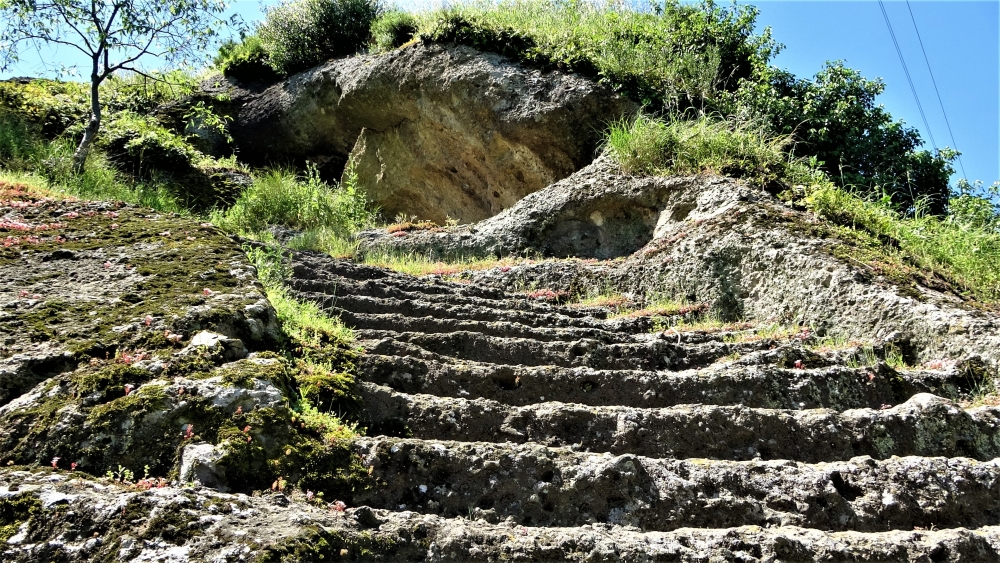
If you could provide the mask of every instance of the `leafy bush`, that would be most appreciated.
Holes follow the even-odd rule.
[[[815,178],[815,172],[805,163],[790,159],[784,149],[790,141],[788,137],[769,137],[765,129],[731,120],[725,121],[703,117],[692,120],[677,120],[667,121],[640,115],[630,121],[624,120],[612,124],[607,137],[608,152],[628,172],[644,174],[695,174],[706,172],[746,179],[752,183],[779,191],[787,183],[811,183]]]
[[[180,173],[190,172],[193,167],[193,161],[199,156],[197,151],[182,137],[144,117],[128,111],[124,111],[114,115],[107,123],[98,140],[100,145],[113,160],[132,174],[138,176],[148,175],[151,170],[157,170]]]
[[[228,210],[214,212],[211,219],[222,228],[248,236],[259,235],[272,225],[284,226],[299,230],[327,229],[340,235],[347,235],[374,223],[375,213],[368,205],[366,198],[350,173],[341,185],[332,188],[320,179],[315,168],[311,167],[306,177],[302,178],[287,170],[275,169],[263,173],[255,178],[253,183]]]
[[[907,212],[913,213],[919,200],[925,211],[938,215],[943,214],[949,195],[948,179],[952,172],[950,163],[958,154],[948,149],[932,154],[919,148],[921,141],[918,132],[893,119],[874,99],[886,88],[882,80],[867,80],[855,71],[836,61],[828,64],[811,80],[801,80],[784,71],[770,69],[753,82],[745,82],[726,111],[730,113],[756,115],[767,122],[771,130],[781,135],[793,135],[797,143],[796,150],[815,157],[821,162],[821,167],[836,184],[876,199],[888,192],[894,204]]]
[[[977,181],[971,184],[963,179],[958,182],[957,189],[949,200],[947,220],[954,224],[969,228],[1000,232],[1000,206],[996,202],[1000,197],[1000,181],[996,182],[986,189],[981,181]]]
[[[38,131],[44,138],[51,139],[63,133],[66,129],[75,124],[83,123],[89,111],[89,93],[83,83],[63,82],[48,80],[33,80],[26,83],[15,81],[0,81],[0,108],[22,120],[25,124],[33,124],[38,127]]]
[[[418,31],[418,23],[416,18],[410,13],[398,10],[391,10],[384,13],[375,20],[371,27],[372,45],[376,51],[387,51],[399,47],[412,40]]]
[[[139,114],[145,114],[164,104],[176,102],[192,95],[198,90],[198,78],[192,74],[183,70],[171,70],[164,72],[154,71],[145,76],[136,73],[122,72],[114,74],[101,84],[101,96],[106,112],[111,115],[123,111],[127,111]]]
[[[378,0],[298,0],[282,4],[268,10],[264,21],[257,30],[263,49],[267,54],[271,66],[280,74],[290,74],[313,66],[330,58],[353,54],[364,47],[369,39],[371,26],[382,10]]]
[[[220,46],[219,52],[214,59],[215,67],[226,76],[230,76],[241,80],[262,81],[274,81],[278,76],[270,65],[268,53],[262,41],[258,35],[254,34],[246,37],[240,42],[227,41]]]

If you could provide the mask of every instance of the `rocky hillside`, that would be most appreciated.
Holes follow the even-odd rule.
[[[633,176],[598,151],[600,122],[635,112],[636,105],[575,74],[535,71],[468,47],[417,45],[386,54],[334,60],[267,88],[234,90],[234,142],[247,161],[312,159],[334,170],[353,157],[358,180],[387,212],[430,219],[462,218],[463,226],[406,223],[360,233],[355,260],[284,248],[282,269],[276,250],[224,234],[209,222],[117,203],[70,200],[11,183],[0,184],[0,266],[0,556],[5,561],[778,561],[998,561],[1000,553],[1000,407],[984,404],[1000,362],[999,317],[989,306],[969,300],[952,280],[874,260],[871,251],[818,217],[742,180],[717,176]],[[352,329],[355,343],[348,347],[318,330],[297,333],[283,307],[312,305]],[[450,273],[415,276],[363,263],[375,255],[441,259]],[[469,267],[470,259],[506,258],[492,267]]]

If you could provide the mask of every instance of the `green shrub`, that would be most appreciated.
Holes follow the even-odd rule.
[[[375,214],[350,173],[341,185],[331,187],[320,179],[315,168],[311,166],[305,179],[288,170],[272,169],[257,176],[252,184],[228,210],[214,212],[211,219],[222,228],[247,236],[258,236],[273,224],[305,231],[319,229],[328,230],[341,235],[347,235],[374,223]]]
[[[726,121],[703,117],[691,120],[678,120],[666,121],[641,115],[631,120],[622,120],[612,124],[607,137],[608,153],[628,172],[642,174],[697,174],[705,172],[745,179],[754,184],[780,191],[781,186],[796,183],[812,183],[817,177],[807,164],[789,158],[784,149],[789,137],[769,137],[764,129],[732,120]]]
[[[418,31],[418,23],[416,18],[410,13],[398,10],[391,10],[382,14],[371,26],[372,46],[377,51],[387,51],[401,46],[412,40]]]
[[[18,116],[7,111],[0,110],[0,165],[8,168],[23,169],[30,167],[30,162],[39,151],[41,142],[39,132]]]
[[[254,34],[246,37],[240,42],[227,41],[220,46],[219,52],[214,59],[215,67],[226,76],[249,81],[273,81],[279,77],[270,64],[268,54],[263,43],[258,35]]]
[[[130,173],[137,176],[148,176],[151,170],[181,173],[190,172],[193,167],[193,161],[200,155],[183,137],[161,126],[152,120],[128,111],[121,111],[107,121],[98,137],[98,143],[112,159]]]
[[[420,36],[426,40],[445,42],[452,41],[503,54],[546,68],[558,68],[597,77],[641,101],[658,106],[699,107],[712,99],[716,90],[735,90],[740,80],[752,77],[757,69],[764,68],[778,47],[766,29],[762,35],[754,35],[755,7],[722,8],[708,2],[698,6],[671,0],[655,5],[653,11],[638,11],[622,3],[608,1],[586,2],[568,2],[555,0],[503,0],[499,2],[472,1],[416,15]]]
[[[264,21],[258,28],[257,33],[272,67],[281,74],[289,74],[314,66],[327,59],[356,53],[368,43],[371,26],[382,10],[378,0],[298,0],[282,4],[268,10]]]
[[[953,224],[976,229],[983,229],[989,231],[1000,232],[1000,206],[996,202],[1000,196],[1000,181],[996,182],[986,189],[980,180],[970,184],[967,180],[961,179],[958,183],[957,189],[949,200],[947,220]]]
[[[18,117],[28,124],[32,124],[38,127],[38,131],[45,139],[51,139],[63,133],[67,128],[84,122],[89,112],[89,92],[83,83],[63,82],[39,79],[24,83],[13,81],[0,81],[0,108]]]
[[[198,89],[198,77],[183,70],[172,70],[164,72],[153,71],[146,76],[135,73],[125,72],[115,73],[101,84],[101,98],[106,114],[112,116],[119,112],[126,111],[138,114],[145,114],[164,104],[180,101],[196,93]]]

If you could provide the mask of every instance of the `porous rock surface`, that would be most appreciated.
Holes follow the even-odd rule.
[[[361,186],[389,218],[399,213],[443,223],[448,216],[466,222],[487,218],[590,163],[601,139],[602,125],[636,109],[636,105],[592,81],[570,74],[532,70],[498,55],[484,53],[465,46],[416,44],[384,54],[337,59],[296,75],[252,97],[241,108],[231,130],[241,158],[253,163],[311,160],[336,173],[351,157]]]
[[[577,294],[613,291],[642,296],[663,296],[686,302],[708,304],[719,317],[795,322],[849,338],[892,339],[913,363],[946,358],[978,361],[1000,367],[1000,323],[995,315],[970,306],[947,284],[917,271],[903,284],[852,256],[852,243],[837,238],[825,222],[809,213],[788,207],[771,195],[733,179],[710,176],[688,177],[637,177],[624,173],[610,158],[601,159],[487,220],[465,226],[399,232],[371,231],[360,234],[361,252],[420,252],[443,258],[536,255],[545,257],[618,258],[620,262],[553,261],[468,273],[466,280],[511,289],[531,286]]]
[[[352,503],[377,508],[379,532],[393,529],[393,517],[450,523],[429,537],[429,550],[408,560],[461,560],[752,561],[996,561],[1000,556],[995,527],[1000,519],[999,481],[1000,409],[988,406],[966,409],[950,399],[966,395],[976,383],[959,363],[896,370],[880,360],[861,361],[860,343],[827,348],[810,330],[774,338],[745,325],[700,330],[679,325],[665,331],[647,318],[614,318],[606,308],[559,305],[483,283],[456,283],[437,276],[418,278],[308,253],[297,254],[290,286],[298,297],[313,301],[354,328],[366,351],[360,360],[369,436],[354,445],[376,482],[352,495]],[[881,357],[896,345],[885,341],[869,343],[866,353]],[[462,553],[450,552],[456,534],[465,541]],[[493,540],[495,529],[508,530],[508,540]],[[507,542],[523,538],[532,546],[519,549]],[[945,541],[932,533],[964,538]],[[606,543],[593,541],[599,531]]]

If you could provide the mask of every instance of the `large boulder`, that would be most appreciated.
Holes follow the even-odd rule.
[[[252,97],[242,108],[231,130],[242,160],[253,164],[312,161],[320,165],[325,176],[338,176],[350,157],[362,186],[388,217],[400,213],[442,223],[449,217],[466,222],[482,220],[508,208],[527,195],[569,175],[594,160],[605,124],[637,109],[633,102],[588,79],[560,72],[543,72],[525,67],[502,57],[463,46],[418,44],[385,54],[337,59],[294,76]]]

